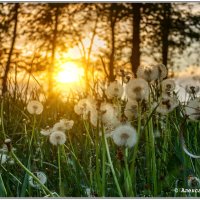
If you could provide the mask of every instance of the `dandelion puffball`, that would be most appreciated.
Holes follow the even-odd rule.
[[[144,81],[146,80],[139,78],[135,78],[137,79],[133,79],[128,82],[126,86],[126,94],[129,99],[138,101],[147,100],[149,95],[149,87],[147,81]]]
[[[129,119],[127,120],[131,120],[133,117],[137,117],[138,113],[138,103],[134,100],[129,100],[126,104],[126,106],[124,112],[125,116]]]
[[[138,67],[137,74],[137,78],[141,78],[147,80],[145,81],[150,82],[158,79],[159,73],[158,67],[157,67],[154,65],[141,65]]]
[[[44,184],[47,182],[47,176],[45,175],[46,174],[40,171],[37,172],[35,172],[35,173],[37,177],[43,185]],[[31,187],[36,188],[37,188],[37,189],[41,187],[40,184],[39,184],[34,181],[32,176],[29,176],[29,183]]]
[[[157,64],[156,67],[158,67],[159,75],[159,80],[162,80],[167,77],[168,71],[167,72],[167,67],[163,64]]]
[[[166,79],[162,81],[162,91],[165,93],[174,91],[176,85],[175,84],[174,80],[172,79]]]
[[[117,117],[118,113],[116,109],[113,105],[109,103],[103,102],[100,107],[101,117],[101,119],[104,125],[109,124],[113,124],[111,125],[115,126],[119,124],[119,121]]]
[[[188,186],[191,188],[199,188],[200,184],[200,179],[196,177],[192,176],[189,176],[188,179]]]
[[[166,115],[174,110],[178,105],[179,104],[177,99],[175,97],[171,97],[165,96],[163,97],[162,97],[156,110],[156,112],[157,112],[163,115]]]
[[[87,119],[90,112],[93,112],[94,108],[95,110],[95,106],[96,102],[93,99],[87,98],[83,99],[82,99],[74,106],[74,110],[76,114],[81,115],[84,117],[82,118],[86,120]]]
[[[106,90],[105,93],[108,98],[108,99],[117,98],[121,98],[123,94],[123,86],[117,81],[115,81],[111,83],[110,84]]]
[[[38,115],[42,113],[43,111],[43,106],[39,101],[33,100],[29,102],[27,106],[27,109],[30,114],[34,114]]]
[[[73,120],[61,119],[60,122],[61,123],[64,125],[66,130],[68,130],[72,129],[73,125],[74,125],[74,121]]]
[[[41,129],[40,133],[42,134],[40,135],[49,136],[51,134],[52,130],[51,128],[47,129]]]
[[[198,85],[191,84],[187,84],[185,87],[185,91],[189,94],[195,94],[199,92],[200,88]]]
[[[126,146],[130,148],[134,146],[137,142],[138,137],[137,134],[136,130],[131,125],[127,124],[122,124],[124,125],[120,125],[113,131],[112,132],[112,137],[115,144],[119,146]]]
[[[50,143],[54,145],[61,145],[65,143],[66,141],[66,136],[64,132],[60,131],[55,131],[53,132],[52,132],[49,138]]]
[[[73,120],[61,119],[59,122],[55,123],[52,129],[52,131],[60,131],[65,132],[67,130],[73,129],[72,128],[74,124],[74,121]]]
[[[200,119],[200,98],[196,98],[198,99],[190,100],[188,104],[185,108],[186,115],[188,115],[189,119],[190,119],[195,121]]]

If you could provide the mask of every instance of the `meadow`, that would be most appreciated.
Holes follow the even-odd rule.
[[[136,78],[127,77],[123,74],[115,81],[97,88],[93,86],[88,90],[77,93],[73,92],[64,100],[59,94],[40,100],[39,96],[44,94],[40,91],[32,91],[28,98],[24,98],[24,94],[18,92],[14,94],[8,91],[0,100],[1,108],[0,141],[0,197],[7,197],[195,197],[199,196],[200,177],[200,155],[199,138],[200,100],[196,95],[199,90],[198,86],[188,85],[185,89],[189,96],[185,101],[179,101],[177,92],[175,92],[175,81],[167,76],[167,68],[161,64],[140,66]]]

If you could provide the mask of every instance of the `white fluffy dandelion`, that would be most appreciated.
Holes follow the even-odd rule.
[[[74,124],[74,121],[73,120],[61,119],[59,122],[55,123],[52,129],[52,131],[60,131],[65,132],[67,130],[73,129],[72,128]]]
[[[158,67],[159,75],[159,80],[162,80],[167,77],[168,72],[167,67],[163,64],[157,64],[156,66]]]
[[[200,179],[196,177],[192,176],[189,176],[188,179],[188,186],[191,188],[199,188],[200,184]]]
[[[200,119],[200,98],[195,98],[197,99],[191,100],[189,101],[187,106],[185,108],[186,115],[188,115],[189,119],[190,119],[195,121]]]
[[[40,133],[42,134],[40,135],[49,136],[51,134],[52,130],[52,128],[47,128],[49,129],[41,129]]]
[[[84,98],[86,99],[81,99],[78,103],[78,104],[74,106],[74,110],[76,114],[84,116],[83,117],[84,120],[85,118],[85,121],[88,117],[88,116],[90,113],[91,112],[96,109],[96,103],[93,99],[89,98]]]
[[[134,79],[130,80],[126,86],[126,93],[128,98],[132,100],[140,101],[143,100],[147,100],[149,95],[149,87],[147,81],[143,80],[145,79],[138,78],[136,79]]]
[[[113,123],[108,123],[106,124],[105,124],[103,128],[104,128],[104,134],[106,138],[111,137],[112,136],[112,132],[115,128],[115,125],[111,124]],[[101,130],[99,133],[99,136],[102,136],[103,134],[103,133]],[[119,123],[120,125],[120,122]]]
[[[117,98],[121,98],[123,93],[123,86],[117,81],[115,81],[111,83],[110,84],[106,90],[105,93],[109,100],[110,99],[111,99],[115,97]]]
[[[43,185],[44,184],[47,182],[47,177],[45,173],[40,171],[36,172],[35,173],[37,177]],[[38,188],[37,189],[41,187],[41,185],[34,181],[33,177],[31,176],[29,176],[29,185],[34,188]]]
[[[120,125],[113,131],[112,132],[112,137],[115,144],[119,146],[126,146],[130,148],[134,146],[137,142],[137,138],[138,139],[136,130],[131,125],[127,124],[122,124],[124,125]]]
[[[200,88],[198,85],[191,84],[187,84],[185,87],[185,91],[189,94],[195,94],[199,92]]]
[[[101,115],[101,119],[104,124],[112,124],[114,126],[118,125],[121,122],[119,122],[117,109],[111,104],[109,103],[105,103],[105,102],[101,104],[100,109]]]
[[[169,78],[170,79],[166,79],[162,81],[162,90],[165,94],[166,93],[174,91],[176,86],[174,80]]]
[[[34,100],[30,101],[27,105],[27,109],[30,114],[34,114],[38,115],[42,113],[43,111],[43,106],[39,101]]]
[[[66,136],[64,132],[60,131],[56,131],[52,132],[52,133],[49,138],[50,143],[54,145],[61,145],[65,143],[66,141]]]
[[[126,105],[124,112],[125,116],[129,119],[127,120],[131,120],[133,117],[137,117],[138,111],[138,105],[137,101],[131,100],[129,100]]]
[[[154,81],[154,80],[158,79],[159,73],[158,67],[154,65],[141,65],[138,67],[137,74],[137,78],[141,78],[146,80],[148,82]]]
[[[52,129],[53,133],[55,131],[60,131],[65,132],[66,131],[66,127],[64,123],[60,122],[58,122],[54,124]]]
[[[72,128],[74,124],[74,121],[72,120],[62,119],[61,118],[60,123],[64,124],[64,125],[67,131],[68,130],[72,129]]]
[[[179,105],[178,101],[175,97],[171,97],[166,96],[162,97],[156,110],[159,113],[165,115],[171,112]]]

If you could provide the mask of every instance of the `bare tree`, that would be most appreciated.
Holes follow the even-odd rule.
[[[14,26],[12,34],[12,39],[10,48],[8,57],[7,62],[5,68],[4,74],[2,82],[2,94],[5,94],[6,93],[8,89],[7,86],[7,82],[8,74],[10,70],[10,66],[12,54],[13,54],[14,46],[16,41],[17,33],[18,16],[19,10],[19,5],[17,2],[14,7],[14,11],[13,20]]]

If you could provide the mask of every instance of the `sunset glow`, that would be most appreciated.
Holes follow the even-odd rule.
[[[84,73],[83,68],[80,68],[76,63],[72,62],[68,62],[64,63],[60,68],[61,68],[61,71],[59,71],[55,78],[56,78],[57,81],[61,83],[70,83],[79,82]]]

